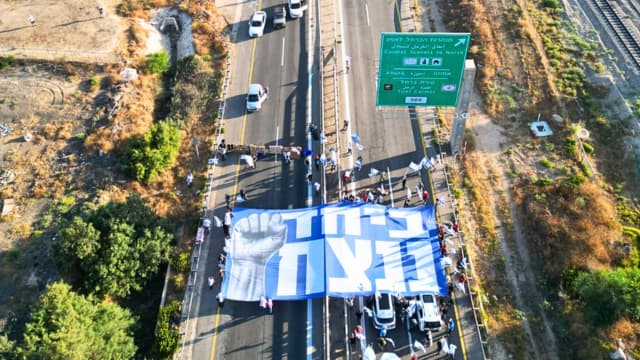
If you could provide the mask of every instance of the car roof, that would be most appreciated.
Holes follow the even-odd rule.
[[[252,20],[254,19],[259,20],[266,14],[264,11],[255,11],[252,16]]]
[[[257,93],[261,90],[262,86],[260,84],[254,83],[255,84],[250,84],[249,88],[248,93]]]

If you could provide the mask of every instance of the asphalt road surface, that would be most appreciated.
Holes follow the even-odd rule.
[[[380,187],[382,181],[385,191],[393,193],[393,205],[401,207],[407,195],[407,190],[402,188],[402,179],[407,171],[410,162],[419,163],[425,150],[413,109],[404,107],[392,108],[376,108],[376,86],[381,32],[398,32],[407,29],[400,29],[398,18],[398,9],[394,1],[341,1],[344,32],[343,55],[351,58],[351,69],[345,77],[349,101],[348,108],[352,126],[351,132],[358,134],[365,149],[361,154],[363,162],[363,168],[357,176],[355,187],[358,193]],[[360,324],[364,325],[366,336],[366,343],[373,343],[376,353],[390,351],[406,359],[410,357],[413,341],[418,340],[425,343],[426,337],[416,327],[406,323],[396,312],[396,328],[388,331],[387,336],[395,342],[395,349],[388,344],[384,349],[377,345],[380,330],[374,329],[371,317],[363,316]],[[415,189],[422,179],[416,174],[407,173],[407,187],[411,188],[413,195],[409,206],[418,206],[424,204],[417,195]],[[355,313],[360,304],[365,305],[372,299],[364,298],[355,302],[354,308],[349,308],[348,321],[348,329],[352,330],[358,323]],[[438,354],[436,344],[429,348],[427,343],[427,352],[415,351],[421,359],[435,359],[448,357],[444,352]],[[371,167],[384,173],[389,169],[390,177],[383,180],[378,176],[368,177]],[[445,335],[445,326],[441,331],[433,333],[434,343]],[[360,354],[360,345],[352,347],[351,355]],[[385,205],[392,206],[392,195],[385,196]],[[344,331],[341,325],[333,327],[333,331]],[[448,315],[453,316],[451,309]]]
[[[307,148],[306,127],[308,78],[307,36],[307,17],[295,20],[288,19],[286,28],[278,30],[272,28],[273,7],[281,1],[261,1],[257,7],[268,12],[268,19],[264,36],[257,39],[249,39],[247,21],[255,8],[246,4],[237,4],[236,28],[232,77],[225,112],[225,140],[227,144],[284,145],[298,145]],[[193,359],[304,359],[307,355],[307,316],[310,305],[314,331],[311,339],[313,359],[322,357],[322,300],[274,302],[273,314],[267,313],[254,302],[226,301],[219,311],[215,299],[217,288],[213,291],[203,288],[197,312],[197,338],[192,355]],[[224,194],[237,194],[242,188],[248,196],[248,201],[234,206],[271,209],[302,208],[306,206],[307,195],[306,168],[302,160],[284,164],[281,156],[267,156],[259,158],[253,170],[237,160],[240,154],[233,153],[220,165],[214,183],[216,198],[215,214],[222,219],[224,212]],[[269,88],[269,95],[261,110],[250,114],[245,112],[245,96],[249,83],[259,83]],[[217,259],[222,247],[222,233],[218,231],[213,234],[213,242],[206,260],[206,270],[216,273]]]
[[[258,7],[267,11],[269,17],[264,37],[250,40],[247,33],[247,23],[256,3],[232,4],[237,7],[232,68],[232,75],[225,113],[225,139],[227,144],[298,145],[307,148],[307,116],[308,72],[307,35],[309,14],[298,20],[288,19],[286,29],[272,30],[273,7],[280,1],[269,0],[258,3]],[[401,206],[407,191],[401,189],[401,180],[410,161],[419,162],[423,149],[417,122],[412,120],[412,112],[404,108],[379,110],[375,106],[376,79],[380,33],[399,31],[395,3],[386,0],[371,2],[338,1],[343,8],[344,48],[337,48],[351,58],[351,71],[346,75],[347,89],[341,89],[351,122],[352,131],[358,134],[365,149],[362,153],[364,166],[355,183],[357,191],[380,187],[379,177],[369,178],[365,175],[372,168],[391,173],[391,190],[386,179],[384,184],[386,191],[393,190],[395,206]],[[225,301],[224,307],[218,308],[215,299],[218,287],[211,291],[203,284],[195,313],[197,332],[191,359],[304,359],[309,351],[315,360],[324,356],[322,333],[322,300],[275,302],[273,314],[268,314],[255,303]],[[235,206],[274,209],[305,207],[309,190],[306,180],[306,168],[301,159],[285,165],[280,157],[268,156],[258,159],[255,170],[238,161],[238,153],[229,155],[217,168],[213,188],[215,199],[214,213],[222,219],[224,212],[224,194],[236,194],[242,189],[248,194],[248,201]],[[245,94],[250,83],[258,83],[269,87],[269,97],[260,111],[248,115],[245,110]],[[420,336],[413,330],[409,330],[397,317],[398,327],[387,334],[396,342],[395,352],[405,358],[410,357],[409,336]],[[217,272],[217,258],[222,248],[222,233],[218,230],[213,232],[205,266],[205,275]],[[377,334],[369,318],[363,317],[368,342],[376,342]],[[331,322],[332,331],[344,332],[344,323]],[[312,104],[313,114],[317,114],[319,100],[315,89]],[[348,329],[355,327],[354,309],[349,310]],[[420,178],[410,176],[407,185],[415,189]],[[391,205],[391,195],[385,198],[386,205]],[[312,339],[307,339],[308,327],[312,333]],[[419,205],[415,196],[411,206]],[[429,353],[421,357],[438,358]]]

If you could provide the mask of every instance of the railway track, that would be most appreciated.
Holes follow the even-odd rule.
[[[638,0],[629,0],[628,3],[629,5],[633,10],[637,16],[640,16],[640,5],[638,4]]]
[[[603,17],[614,32],[617,38],[624,47],[630,58],[637,67],[640,68],[640,45],[636,36],[637,32],[633,24],[631,24],[624,20],[626,15],[616,6],[612,6],[609,0],[592,0],[600,12]],[[639,11],[635,2],[632,0],[630,3],[634,10]]]

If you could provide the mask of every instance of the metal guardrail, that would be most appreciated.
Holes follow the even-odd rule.
[[[182,327],[181,336],[182,337],[180,354],[176,357],[181,360],[184,356],[184,351],[189,332],[189,323],[197,279],[199,263],[202,249],[202,244],[198,243],[194,243],[191,260],[191,267],[187,287],[182,304],[181,327]],[[222,132],[223,124],[223,118],[226,101],[231,75],[231,60],[228,56],[225,63],[227,64],[220,99],[215,137],[215,140],[210,149],[213,154]],[[217,159],[217,153],[213,161],[208,163],[207,183],[202,203],[201,218],[208,216],[207,209],[211,193]]]
[[[81,61],[78,59],[83,57],[94,60],[91,62],[100,63],[120,63],[124,62],[123,58],[119,55],[113,52],[103,51],[84,51],[61,49],[21,47],[0,45],[0,54],[3,56],[12,56],[16,58],[27,59],[38,59],[52,61],[54,60]]]
[[[472,260],[465,254],[464,248],[465,244],[463,234],[460,230],[457,235],[460,246],[461,244],[460,251],[462,257],[467,257],[468,268],[472,275],[467,277],[467,282],[469,290],[469,297],[472,307],[476,330],[479,339],[480,339],[482,355],[483,360],[491,360],[487,355],[488,351],[485,347],[489,346],[488,345],[489,330],[482,322],[481,314],[484,310],[482,302],[479,298],[479,294],[472,291],[475,276],[476,276],[473,265]],[[442,169],[447,190],[448,193],[451,199],[454,199],[454,190],[453,186],[449,180],[449,176],[447,172],[447,167],[443,156],[442,161],[445,165]],[[453,216],[456,223],[459,223],[459,219],[457,205],[452,200],[451,204]],[[443,127],[438,124],[437,116],[433,118],[434,124],[438,134],[442,134]],[[440,139],[437,139],[438,152],[442,157],[443,151]],[[457,160],[454,159],[454,165]],[[474,295],[476,298],[474,301]]]

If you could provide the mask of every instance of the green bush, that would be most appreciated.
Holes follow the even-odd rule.
[[[147,69],[149,73],[156,74],[156,73],[162,75],[166,73],[170,68],[170,60],[169,56],[167,52],[161,52],[153,54],[147,56]]]
[[[565,181],[565,185],[569,187],[574,188],[578,186],[584,182],[584,178],[583,176],[579,174],[576,174],[571,176]]]
[[[547,186],[553,184],[553,180],[549,178],[545,177],[543,178],[541,178],[536,181],[536,184],[540,186]]]
[[[179,254],[173,256],[171,264],[175,272],[181,273],[186,271],[189,270],[190,266],[191,255],[188,251],[183,253]]]
[[[565,141],[567,149],[567,150],[570,155],[574,156],[578,154],[578,150],[576,141],[573,139],[569,138]]]
[[[589,166],[588,165],[585,161],[580,161],[579,164],[579,166],[583,173],[588,177],[592,177],[592,173]]]
[[[174,300],[160,309],[157,325],[157,332],[154,346],[156,354],[161,358],[170,358],[178,348],[180,337],[179,332],[175,324],[179,319],[180,304]]]
[[[72,196],[66,196],[57,201],[57,202],[54,206],[54,211],[60,214],[64,214],[68,213],[75,204],[75,198]]]
[[[631,106],[631,107],[633,110],[633,112],[636,116],[640,116],[640,98],[638,98]],[[0,65],[0,69],[2,68]]]
[[[591,273],[585,272],[577,274],[570,285],[573,294],[583,301],[585,316],[588,321],[597,326],[612,324],[621,317],[625,316],[636,322],[640,320],[640,287],[636,285],[640,283],[640,268],[623,268],[612,270],[602,270]]]
[[[551,168],[553,167],[553,163],[545,157],[542,157],[539,161],[541,165],[545,167],[546,168]]]
[[[150,183],[161,170],[172,165],[177,157],[181,141],[180,129],[175,121],[168,119],[152,125],[151,129],[146,133],[139,137],[133,138],[130,142],[129,149],[123,162],[123,170],[137,180],[146,184]]]
[[[7,256],[8,260],[13,262],[19,258],[21,254],[21,250],[17,248],[11,248],[11,249],[7,251]]]
[[[5,57],[0,57],[0,70],[1,70],[11,65],[14,61],[15,60],[13,56],[9,56]]]

